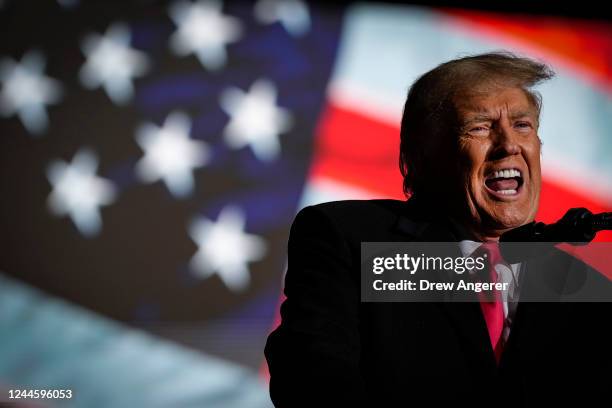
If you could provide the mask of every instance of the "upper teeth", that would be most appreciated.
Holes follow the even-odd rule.
[[[500,170],[496,171],[492,174],[492,178],[504,178],[521,177],[521,172],[516,169],[506,169],[504,170]]]

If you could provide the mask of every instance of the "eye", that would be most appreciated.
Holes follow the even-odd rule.
[[[488,135],[490,130],[489,127],[485,126],[474,126],[470,128],[469,128],[468,132],[469,134],[478,135]]]
[[[530,122],[520,121],[522,122],[519,122],[515,123],[515,127],[521,130],[528,130],[532,128],[532,126]]]

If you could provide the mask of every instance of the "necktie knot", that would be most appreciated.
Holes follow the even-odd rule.
[[[481,280],[489,282],[494,283],[498,281],[498,276],[495,266],[501,264],[506,264],[506,263],[502,256],[499,246],[497,242],[484,242],[480,247],[478,251],[486,257],[486,267],[481,275],[479,274]]]
[[[487,254],[488,262],[489,266],[491,266],[494,270],[494,266],[501,263],[505,263],[501,253],[499,246],[497,242],[486,242],[481,245],[482,250]]]

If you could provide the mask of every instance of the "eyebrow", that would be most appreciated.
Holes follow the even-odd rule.
[[[529,117],[534,119],[538,119],[537,118],[534,113],[534,112],[527,110],[523,111],[520,111],[514,112],[510,114],[510,119],[516,120],[517,119],[525,117]]]
[[[469,125],[473,123],[491,121],[497,120],[492,115],[485,113],[479,113],[475,115],[470,117],[463,121],[463,126]],[[537,119],[533,112],[526,110],[520,110],[522,111],[517,111],[510,114],[510,119],[515,120],[521,118],[527,117],[531,118],[535,120]]]
[[[487,114],[476,114],[478,115],[471,116],[466,119],[462,122],[464,126],[467,125],[477,122],[494,121],[493,117]]]

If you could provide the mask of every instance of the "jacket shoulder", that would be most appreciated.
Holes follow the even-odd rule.
[[[370,200],[341,200],[321,203],[305,207],[302,211],[310,208],[328,215],[337,215],[341,214],[358,215],[365,214],[369,216],[376,214],[386,214],[384,213],[399,214],[405,207],[407,202],[393,199],[372,199]]]
[[[296,221],[300,220],[307,223],[311,222],[315,223],[319,220],[324,219],[342,231],[360,231],[387,230],[393,226],[397,221],[398,215],[404,212],[406,208],[406,202],[404,201],[389,199],[374,199],[370,200],[347,200],[327,202],[305,207],[301,210],[296,217]]]

